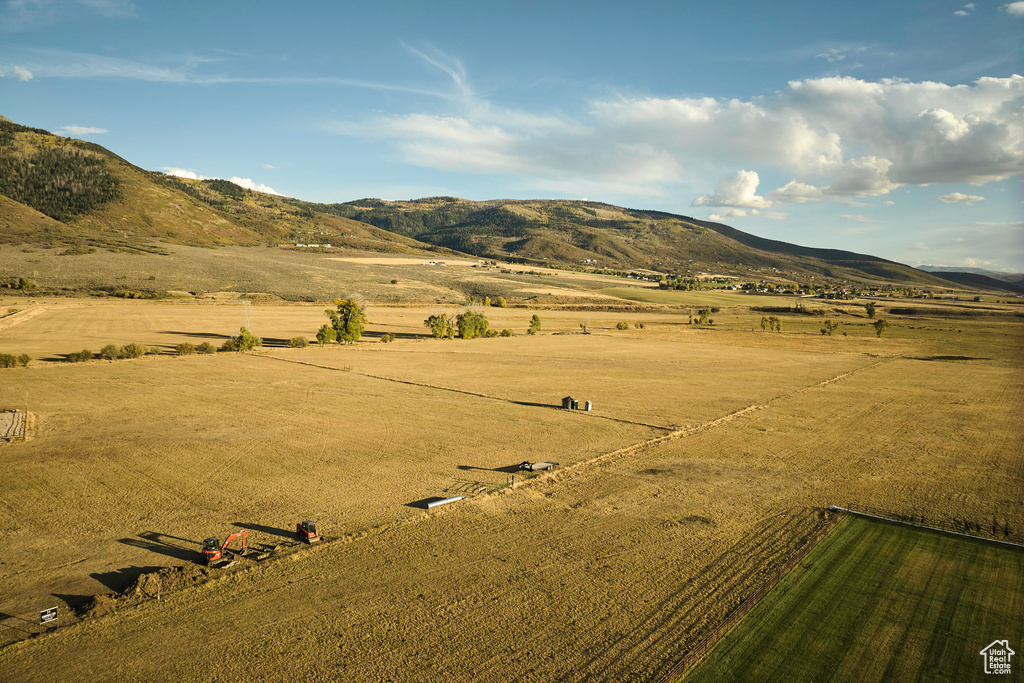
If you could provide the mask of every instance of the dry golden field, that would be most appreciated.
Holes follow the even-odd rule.
[[[492,327],[516,329],[516,338],[441,341],[425,339],[422,322],[435,307],[370,307],[366,341],[347,347],[288,349],[277,344],[323,324],[322,305],[255,305],[250,326],[270,344],[255,353],[68,363],[38,360],[23,369],[0,370],[0,409],[30,405],[30,441],[0,446],[4,477],[0,478],[0,639],[0,670],[6,680],[440,680],[654,680],[825,520],[819,509],[852,501],[883,508],[1024,524],[1022,325],[1009,306],[966,317],[958,307],[898,318],[880,340],[847,301],[847,337],[818,335],[821,318],[785,316],[781,335],[760,332],[760,313],[725,305],[713,329],[694,329],[680,307],[626,313],[570,310],[487,309]],[[135,342],[169,348],[181,341],[218,343],[246,321],[238,301],[170,302],[47,299],[35,305],[11,298],[0,305],[24,310],[0,321],[0,352],[56,359],[74,350]],[[195,562],[202,538],[247,526],[251,545],[281,543],[302,518],[317,518],[330,542],[257,563],[246,559],[207,582],[30,639],[40,608],[81,604],[94,594],[124,590],[144,571]],[[504,469],[523,460],[559,462],[553,473],[509,476]],[[466,495],[469,499],[427,512],[415,503],[440,495]],[[590,414],[554,408],[569,394],[595,403]],[[534,311],[544,322],[540,336],[522,335]],[[621,320],[645,322],[644,329],[615,330]],[[399,335],[393,344],[375,343],[384,331]]]

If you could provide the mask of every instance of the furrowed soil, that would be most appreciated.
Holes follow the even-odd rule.
[[[849,517],[824,540],[718,644],[716,648],[682,680],[691,681],[753,680],[878,681],[901,680],[986,680],[980,650],[997,638],[1020,644],[1024,629],[1024,549],[859,517]]]
[[[211,680],[657,680],[828,520],[823,508],[853,502],[889,510],[1024,525],[1021,324],[1009,309],[984,317],[918,316],[877,338],[851,313],[848,337],[821,337],[807,316],[785,317],[785,334],[752,332],[762,314],[736,307],[722,310],[713,329],[694,329],[683,310],[631,312],[487,309],[492,328],[516,328],[517,337],[442,341],[423,338],[430,307],[370,307],[366,341],[347,347],[289,349],[283,341],[320,327],[324,305],[254,306],[250,323],[269,345],[253,353],[69,363],[35,360],[29,367],[0,371],[0,408],[22,408],[27,395],[33,420],[29,442],[0,446],[0,531],[6,543],[0,566],[0,636],[13,643],[0,650],[5,680],[178,680],[189,677]],[[246,322],[238,302],[44,301],[45,311],[0,330],[0,351],[57,359],[74,350],[134,342],[169,348],[182,341],[219,343]],[[80,606],[98,593],[120,592],[159,567],[193,565],[205,536],[224,537],[241,526],[250,529],[250,546],[285,546],[264,562],[242,558],[230,569],[154,600],[125,600],[112,612],[36,638],[39,609]],[[328,540],[314,547],[290,547],[296,521],[316,518]],[[522,460],[558,462],[552,473],[512,473]],[[591,412],[560,410],[562,396],[594,402]],[[467,498],[427,512],[424,500],[456,494]],[[544,320],[540,336],[522,335],[535,311]],[[645,322],[645,328],[614,329],[621,320]],[[375,343],[384,332],[397,334],[392,344]]]

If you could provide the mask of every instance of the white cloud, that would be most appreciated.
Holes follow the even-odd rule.
[[[25,82],[31,81],[34,77],[33,73],[27,69],[20,66],[14,66],[13,70],[15,74],[20,81]]]
[[[964,194],[959,192],[948,194],[939,197],[939,200],[945,203],[964,203],[970,206],[979,201],[984,201],[985,197],[981,196]]]
[[[259,192],[270,194],[279,195],[274,189],[264,184],[256,183],[251,179],[234,176],[228,179],[231,182],[244,188]],[[175,167],[161,167],[161,170],[170,175],[195,180],[210,180],[219,178],[201,175],[192,170]]]
[[[261,165],[262,169],[272,170],[276,169],[276,166],[269,164],[266,163]]]
[[[746,189],[738,175],[733,184],[697,198],[693,205],[765,207],[776,201],[784,203],[880,196],[906,185],[965,182],[979,185],[1024,173],[1024,76],[980,79],[965,85],[885,79],[875,82],[842,76],[794,81],[774,94],[748,99],[620,97],[591,101],[587,110],[575,116],[500,108],[472,94],[464,68],[449,65],[444,71],[458,93],[456,110],[445,113],[417,113],[333,124],[333,132],[391,140],[407,163],[453,172],[528,177],[545,188],[572,187],[592,195],[598,188],[666,195],[684,182],[693,184],[726,168],[765,172],[770,169],[789,175],[793,180],[762,197]]]
[[[869,223],[873,222],[871,218],[860,214],[842,214],[841,217],[855,222],[864,223]]]
[[[57,130],[63,135],[68,136],[81,136],[99,134],[104,134],[109,132],[107,129],[74,125],[69,125]]]
[[[1024,16],[1024,1],[1018,1],[1003,5],[1001,8],[1010,15],[1019,17]]]
[[[252,180],[248,178],[233,177],[229,179],[232,183],[251,190],[263,193],[279,195],[274,189],[266,185],[260,183],[256,183]]]
[[[766,208],[771,206],[771,202],[763,197],[756,195],[756,190],[759,183],[759,175],[753,171],[740,170],[735,176],[720,178],[716,190],[711,194],[705,194],[692,201],[691,206],[739,207],[758,208]]]

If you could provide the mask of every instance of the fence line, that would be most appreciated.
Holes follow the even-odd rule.
[[[1011,528],[1008,521],[999,523],[994,516],[990,527],[988,523],[983,525],[972,520],[955,518],[951,519],[944,519],[940,517],[929,518],[923,513],[898,513],[857,503],[847,503],[845,508],[833,504],[829,509],[873,518],[923,529],[1002,544],[1014,547],[1024,547],[1024,534]],[[990,530],[990,535],[986,533]]]
[[[674,683],[689,669],[696,665],[729,630],[752,609],[754,605],[780,582],[785,575],[797,565],[838,522],[845,514],[843,510],[835,509],[840,513],[829,520],[809,537],[805,544],[791,555],[789,560],[730,612],[726,616],[720,624],[702,638],[683,655],[682,659],[674,665],[659,679],[659,683]]]

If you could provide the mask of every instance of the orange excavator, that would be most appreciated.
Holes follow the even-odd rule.
[[[202,552],[208,566],[221,568],[229,566],[234,562],[233,554],[237,552],[238,556],[244,556],[248,550],[247,543],[248,529],[242,529],[229,535],[222,545],[216,537],[211,537],[204,540]],[[234,551],[229,549],[230,544],[237,539],[241,539],[241,551]]]
[[[296,531],[298,537],[300,541],[304,541],[311,545],[320,541],[321,538],[314,521],[307,520],[297,524]]]

